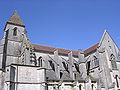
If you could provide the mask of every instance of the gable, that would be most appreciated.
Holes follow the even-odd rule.
[[[99,46],[101,48],[105,48],[108,52],[109,53],[114,53],[112,54],[117,55],[119,51],[119,49],[114,41],[110,35],[107,31],[105,31],[100,41]]]

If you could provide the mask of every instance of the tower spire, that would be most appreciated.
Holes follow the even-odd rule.
[[[20,17],[17,12],[18,11],[14,11],[14,12],[10,18],[7,22],[7,23],[17,25],[25,27],[25,25],[22,21]]]

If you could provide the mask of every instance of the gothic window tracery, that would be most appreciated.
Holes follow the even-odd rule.
[[[112,69],[117,69],[117,65],[115,60],[115,56],[112,54],[111,53],[110,58]]]
[[[99,66],[99,61],[97,57],[95,56],[93,56],[94,63],[95,67],[98,66]]]
[[[118,56],[119,61],[120,59],[120,52],[119,50],[117,57]]]

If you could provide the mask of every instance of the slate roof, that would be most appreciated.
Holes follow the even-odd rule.
[[[22,21],[20,17],[16,11],[15,11],[8,21],[6,22],[8,23],[21,26],[25,27],[25,25]]]
[[[66,71],[61,71],[63,74],[61,78],[61,80],[72,80],[72,78],[71,78],[69,73]]]
[[[57,49],[59,53],[60,54],[64,55],[68,55],[69,52],[72,51],[73,56],[77,56],[78,58],[78,51],[75,51],[66,49],[51,47],[42,45],[32,44],[33,47],[35,51],[39,52],[43,52],[52,53]],[[55,80],[59,80],[56,76],[56,74],[52,69],[50,66],[48,61],[47,61],[46,66],[47,64],[48,68],[46,71],[46,75],[47,79],[46,77],[47,80],[53,80],[51,81]],[[62,67],[64,66],[60,66],[61,70],[60,68],[60,72],[62,72],[61,80],[73,80],[70,76],[70,74]],[[96,50],[99,44],[98,42],[97,44],[96,44],[89,48],[84,51],[84,54],[87,55]],[[75,74],[76,72],[76,79],[81,81],[85,81],[81,78],[81,74],[79,74],[75,69],[74,72]],[[49,58],[48,60],[52,60],[53,61],[52,59],[53,57],[50,58],[51,57],[47,57]],[[56,64],[54,62],[52,63]],[[63,59],[62,56],[61,58]]]
[[[73,56],[78,57],[78,51],[68,50],[69,49],[58,48],[46,46],[42,45],[32,44],[34,49],[34,50],[39,52],[40,51],[45,52],[52,53],[57,49],[58,49],[58,53],[64,55],[68,55],[68,53],[72,51]],[[99,44],[98,42],[97,44],[96,44],[89,48],[85,50],[84,51],[85,56],[89,54],[95,50],[96,50]]]
[[[48,70],[47,68],[46,73],[47,80],[58,80],[58,78],[56,76],[55,72],[51,69]]]

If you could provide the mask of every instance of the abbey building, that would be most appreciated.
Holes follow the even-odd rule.
[[[80,50],[76,51],[58,48],[54,47],[50,47],[41,45],[32,44],[29,40],[26,34],[25,26],[19,16],[15,11],[13,14],[7,22],[4,29],[4,34],[1,40],[0,41],[0,90],[120,90],[120,53],[119,49],[107,31],[105,31],[99,43],[98,43],[91,47],[86,50]]]

